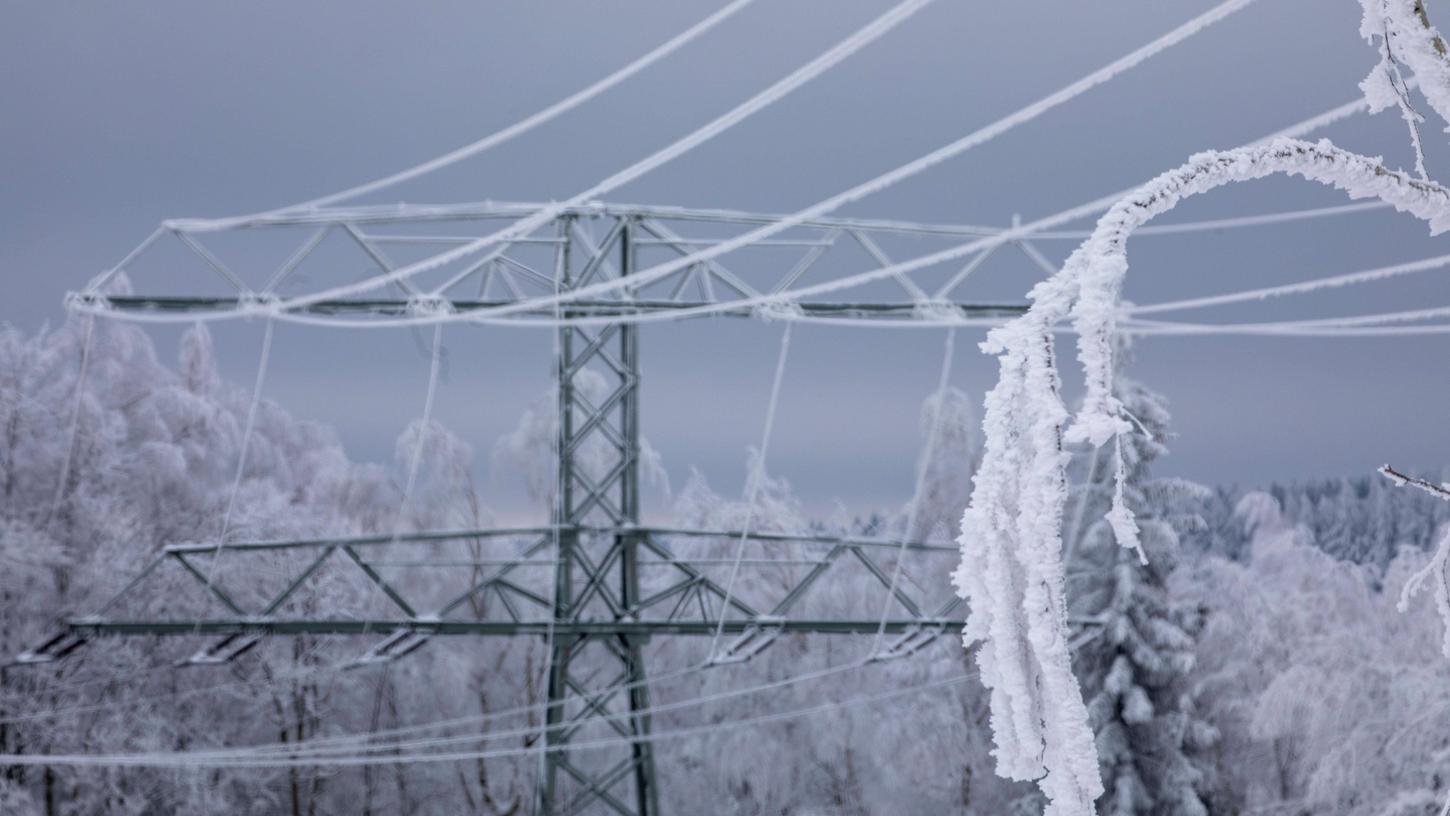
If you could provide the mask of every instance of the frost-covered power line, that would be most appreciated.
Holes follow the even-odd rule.
[[[346,328],[386,328],[407,327],[440,320],[465,320],[482,325],[530,325],[544,327],[567,324],[585,325],[604,322],[660,322],[683,319],[784,302],[847,289],[994,248],[1027,237],[1054,238],[1081,238],[1089,233],[1078,231],[1060,231],[1055,228],[1103,211],[1133,190],[1129,189],[1114,193],[1031,222],[930,254],[807,287],[660,313],[627,315],[605,318],[571,317],[563,321],[556,321],[481,316],[477,313],[416,315],[401,318],[365,320],[278,312],[276,319],[302,324]],[[1202,222],[1145,226],[1140,235],[1242,227],[1327,216],[1383,207],[1378,201]],[[225,319],[238,316],[236,311],[184,315],[108,310],[103,301],[85,305],[73,298],[69,305],[75,311],[90,311],[127,321],[167,323],[196,320]],[[1298,138],[1366,109],[1366,101],[1361,98],[1278,130],[1252,144],[1261,144],[1280,137]],[[860,321],[839,318],[799,317],[793,318],[827,325],[862,325]],[[945,325],[941,320],[923,319],[918,327]],[[965,320],[953,325],[991,325],[984,321]],[[880,327],[900,327],[905,324],[879,323]],[[115,268],[120,270],[134,256],[135,252]]]
[[[956,341],[956,332],[954,328],[945,332],[943,354],[937,385],[932,397],[934,408],[932,413],[926,446],[918,463],[912,494],[906,514],[906,520],[896,555],[896,562],[883,604],[878,628],[869,653],[873,658],[879,654],[891,606],[896,599],[896,590],[904,569],[907,544],[915,534],[919,523],[929,470],[935,461],[937,449],[943,434],[947,410],[946,399],[950,381]]]
[[[1450,265],[1450,254],[1356,272],[1323,277],[1297,283],[1251,289],[1232,293],[1133,306],[1127,309],[1126,313],[1135,317],[1146,314],[1195,309],[1300,294],[1305,294],[1340,287],[1380,281],[1399,276],[1443,268]]]
[[[742,559],[754,524],[761,491],[768,477],[767,458],[782,390],[790,347],[792,323],[787,323],[782,332],[776,365],[768,398],[760,445],[748,462],[745,488],[746,514],[726,583],[717,624],[710,643],[707,662],[714,663],[725,659],[717,651],[729,612]]]
[[[903,165],[785,217],[686,256],[637,272],[627,281],[604,282],[575,290],[568,295],[572,298],[592,297],[614,291],[625,285],[642,285],[692,265],[710,260],[778,233],[808,220],[829,214],[848,204],[856,202],[962,154],[1030,121],[1153,57],[1249,5],[1254,0],[1228,0],[1132,52],[1040,99],[990,124]],[[480,313],[501,315],[520,310],[524,304],[513,304]],[[789,298],[776,298],[773,302],[783,302]],[[894,272],[886,272],[879,277],[892,276]]]
[[[69,434],[50,514],[52,519],[59,513],[69,486],[70,474],[73,463],[80,425],[86,377],[94,335],[96,318],[94,314],[85,316],[85,328],[81,342],[80,356],[71,412]]]
[[[1289,334],[1305,331],[1378,327],[1383,324],[1412,322],[1446,317],[1450,317],[1450,305],[1428,308],[1336,317],[1252,323],[1208,324],[1175,323],[1146,320],[1137,322],[1135,326],[1138,331],[1161,330],[1165,333],[1228,334],[1248,334],[1263,335],[1278,332]],[[1433,328],[1436,326],[1424,326],[1418,328]]]
[[[566,724],[548,724],[538,726],[526,725],[465,734],[398,739],[407,736],[398,729],[312,740],[305,743],[280,743],[234,749],[196,750],[189,753],[192,758],[215,762],[242,761],[279,757],[295,760],[336,756],[354,756],[405,750],[413,751],[459,745],[498,742],[518,737],[536,737],[540,745],[546,744],[545,735],[550,731],[573,726]],[[855,661],[750,686],[728,688],[719,692],[654,705],[630,712],[600,713],[607,722],[638,716],[651,716],[703,707],[709,704],[771,692],[860,670],[867,663]],[[466,723],[455,723],[450,726],[477,724],[481,717],[476,716]],[[524,713],[535,714],[534,708]],[[419,733],[420,725],[411,732]]]
[[[802,210],[683,257],[632,274],[628,280],[605,281],[555,295],[527,299],[518,303],[460,314],[435,313],[367,323],[378,327],[452,321],[488,322],[519,311],[546,308],[557,300],[567,302],[643,285],[694,264],[703,263],[864,198],[989,141],[1106,82],[1249,5],[1254,0],[1227,0],[1149,43],[1045,97],[925,155]],[[362,281],[277,302],[256,303],[249,312],[264,311],[298,323],[326,322],[330,325],[361,325],[365,322],[331,318],[322,321],[286,312],[325,300],[370,290],[434,269],[529,232],[562,211],[588,202],[685,152],[769,104],[868,44],[917,10],[920,4],[906,1],[782,81],[694,133],[560,204],[551,204],[507,228],[435,256]],[[1003,231],[990,245],[996,245],[1093,214],[1117,199],[1115,194],[1016,230]],[[967,254],[989,244],[977,244],[946,257],[930,256],[915,263],[888,268],[869,278],[850,278],[847,287]],[[742,307],[792,300],[791,292],[740,301]],[[190,313],[188,320],[226,319],[239,316],[235,310],[210,313]],[[174,316],[129,314],[146,322],[169,322]],[[178,229],[186,228],[186,222],[174,222]]]
[[[903,0],[898,4],[817,57],[726,113],[667,146],[561,202],[554,203],[506,228],[449,251],[366,280],[289,299],[277,305],[280,310],[294,309],[316,302],[372,290],[397,281],[402,281],[529,233],[565,211],[594,200],[640,177],[709,141],[815,79],[910,18],[933,0]],[[537,305],[548,306],[548,300],[542,300]]]
[[[1103,212],[1136,189],[1128,188],[999,232],[936,252],[814,285],[722,303],[678,310],[673,315],[659,314],[632,315],[625,318],[633,322],[657,322],[716,314],[724,311],[786,302],[848,289],[998,247],[1016,240],[1048,234],[1058,237],[1084,237],[1090,233],[1051,233],[1055,228]],[[1353,115],[1367,111],[1367,100],[1362,97],[1278,130],[1251,143],[1258,146],[1283,138],[1301,138]],[[1190,34],[1217,20],[1203,15],[1102,70],[1107,71],[1146,52],[1153,53],[1165,47],[1165,41],[1177,42],[1186,28]],[[1383,202],[1363,202],[1311,211],[1314,217],[1345,212],[1348,207],[1369,209],[1384,206]],[[1239,218],[1233,226],[1244,226],[1279,220],[1278,213]],[[1184,228],[1171,224],[1146,227],[1151,230],[1164,231]],[[1222,11],[1220,6],[1207,14]],[[1214,227],[1194,227],[1192,231]]]
[[[27,766],[43,765],[108,767],[245,768],[268,768],[310,766],[350,766],[374,764],[404,764],[466,761],[531,754],[540,749],[525,745],[520,747],[456,752],[371,753],[367,751],[336,756],[289,756],[290,752],[280,752],[275,756],[218,756],[205,751],[181,751],[164,753],[40,755],[28,754],[0,755],[0,765]],[[853,706],[880,702],[965,682],[972,674],[961,674],[950,677],[893,689],[885,692],[750,717],[702,724],[644,735],[600,739],[570,743],[567,748],[571,751],[604,749],[646,740],[655,741],[723,731],[818,714]],[[713,695],[684,703],[692,705],[722,697]],[[469,735],[468,741],[484,741],[488,735]],[[665,710],[683,704],[666,704],[653,710]],[[852,665],[835,667],[837,671],[857,668]],[[552,746],[544,750],[563,750],[564,746]],[[536,728],[519,733],[535,733]],[[566,723],[555,727],[572,727]]]
[[[578,288],[554,297],[570,300],[593,297],[616,291],[623,287],[643,285],[694,264],[705,262],[867,197],[988,142],[1136,66],[1249,5],[1254,0],[1227,0],[1166,34],[1045,97],[925,155],[795,213],[683,257],[636,272],[625,280],[607,281]],[[386,276],[279,304],[284,310],[331,297],[358,292],[439,265],[425,260],[413,272],[406,268]],[[544,298],[482,310],[475,316],[485,318],[509,314],[524,309],[550,306],[552,299]],[[570,200],[576,203],[591,200],[616,185],[606,182]],[[438,319],[466,319],[473,316],[445,315]],[[482,248],[485,244],[476,243],[466,247]]]
[[[248,458],[271,356],[275,324],[273,320],[268,319],[265,323],[258,363],[247,411],[232,484],[219,525],[217,541],[208,565],[204,583],[209,604],[213,599],[216,575],[223,557],[233,513],[245,474]],[[187,335],[190,342],[210,344],[210,339],[202,325],[198,324],[193,335]],[[197,655],[193,659],[204,657],[204,652]],[[196,622],[200,627],[201,617]]]
[[[412,180],[484,153],[532,130],[588,102],[684,47],[751,4],[755,0],[735,0],[636,59],[578,91],[517,122],[459,148],[398,172],[327,195],[279,208],[249,215],[188,222],[188,229],[200,231],[226,229],[267,218],[303,210],[312,210],[362,196]]]

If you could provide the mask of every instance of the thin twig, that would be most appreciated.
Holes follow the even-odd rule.
[[[1379,473],[1394,482],[1399,486],[1412,486],[1446,501],[1450,501],[1450,487],[1435,484],[1421,478],[1407,475],[1395,470],[1390,464],[1386,464],[1377,469]]]

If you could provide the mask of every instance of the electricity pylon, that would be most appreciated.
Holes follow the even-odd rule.
[[[691,265],[660,279],[629,285],[643,251],[687,255],[731,230],[768,222],[773,216],[728,211],[598,204],[562,213],[549,227],[498,245],[478,260],[439,273],[447,277],[427,296],[410,283],[399,283],[399,298],[324,299],[301,309],[317,317],[388,317],[441,309],[460,315],[570,291],[607,279],[624,282],[608,296],[519,310],[513,320],[555,320],[557,413],[553,515],[547,525],[272,541],[169,544],[96,614],[71,618],[57,635],[17,659],[30,664],[57,661],[97,636],[202,635],[217,638],[184,662],[214,665],[236,659],[269,635],[356,635],[381,637],[355,661],[362,666],[398,659],[435,637],[461,635],[544,638],[549,645],[544,769],[537,786],[538,813],[658,814],[659,790],[650,736],[649,688],[644,646],[651,638],[729,635],[710,662],[745,662],[785,633],[886,635],[877,659],[909,656],[961,622],[959,599],[928,600],[889,579],[888,559],[903,554],[934,558],[940,575],[950,571],[957,549],[953,543],[799,533],[668,528],[641,523],[640,328],[624,316],[693,310],[788,289],[852,245],[869,268],[890,264],[880,241],[889,238],[964,240],[991,233],[985,228],[849,219],[817,219],[754,247],[798,256],[757,262],[756,274],[738,274],[715,260]],[[201,263],[238,291],[218,296],[75,296],[82,305],[113,310],[182,313],[253,308],[287,280],[330,234],[358,247],[383,272],[397,268],[383,247],[469,241],[478,236],[437,235],[434,227],[525,216],[539,205],[485,204],[436,207],[347,208],[259,218],[237,230],[313,226],[314,232],[257,294],[202,243],[206,234],[175,222],[171,228]],[[982,253],[963,268],[941,269],[930,296],[921,280],[904,274],[887,279],[891,297],[861,302],[794,301],[793,318],[912,320],[924,316],[992,320],[1020,314],[1022,306],[965,304],[951,299],[957,286],[987,256]],[[731,593],[717,577],[721,561],[681,554],[711,540],[790,549],[810,556],[796,560],[751,558],[784,570],[789,580]],[[884,618],[812,614],[812,592],[849,567],[865,577],[892,611]],[[325,569],[345,568],[391,611],[384,615],[358,598],[310,612],[297,602]],[[147,582],[173,567],[198,597],[163,616],[146,611]],[[248,557],[289,563],[289,579],[278,589],[265,587],[259,569],[254,585],[236,586],[235,569]],[[513,542],[513,558],[449,561],[448,546]],[[431,585],[433,599],[387,573],[408,566],[450,571]],[[617,750],[570,751],[571,741],[621,736]],[[232,585],[217,580],[208,559],[235,559]],[[682,238],[670,222],[713,230],[711,238]],[[387,553],[425,551],[413,561],[388,560]],[[722,316],[751,316],[752,309],[724,308]],[[410,229],[410,234],[383,234],[372,229]],[[476,287],[472,298],[457,294],[464,284]]]

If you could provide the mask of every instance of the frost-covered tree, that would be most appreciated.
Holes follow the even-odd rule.
[[[1450,664],[1428,658],[1439,646],[1439,621],[1432,615],[1402,615],[1397,608],[1397,587],[1430,559],[1419,547],[1405,546],[1381,577],[1377,568],[1339,561],[1317,546],[1308,527],[1287,518],[1273,495],[1252,491],[1238,500],[1237,517],[1251,543],[1247,562],[1233,562],[1214,556],[1193,559],[1170,578],[1170,590],[1206,612],[1205,625],[1198,639],[1198,663],[1193,678],[1196,700],[1222,734],[1216,750],[1211,812],[1333,813],[1348,816],[1431,816],[1438,814],[1447,789],[1446,761],[1450,759],[1450,707],[1443,702],[1443,688],[1450,679]]]
[[[1193,670],[1196,612],[1168,593],[1167,577],[1179,562],[1179,531],[1199,521],[1193,510],[1208,491],[1181,480],[1152,478],[1151,464],[1166,451],[1169,417],[1163,398],[1136,382],[1119,376],[1114,393],[1136,424],[1136,432],[1122,437],[1124,503],[1136,518],[1146,563],[1118,544],[1107,518],[1117,486],[1100,448],[1082,451],[1077,458],[1081,481],[1071,493],[1066,513],[1070,604],[1076,618],[1087,626],[1074,655],[1074,669],[1082,683],[1097,745],[1105,789],[1097,809],[1100,814],[1129,815],[1199,816],[1208,813],[1204,801],[1209,785],[1204,754],[1217,736],[1213,728],[1196,714],[1188,680]]]
[[[971,481],[979,456],[977,414],[971,398],[961,389],[948,387],[940,393],[929,396],[923,402],[920,425],[924,445],[917,464],[923,469],[921,492],[902,515],[916,517],[906,521],[914,526],[905,533],[912,540],[924,540],[936,537],[955,538],[959,533],[958,524],[970,497]]]
[[[730,814],[785,813],[1007,813],[1026,787],[994,776],[988,746],[986,697],[977,685],[956,686],[879,708],[845,708],[820,721],[785,722],[765,730],[735,730],[677,742],[669,753],[657,754],[668,812],[697,810],[701,801],[716,802],[715,811]],[[656,728],[676,727],[699,721],[758,715],[947,678],[965,670],[967,658],[947,637],[908,659],[863,665],[871,639],[786,634],[744,665],[723,667],[669,683],[671,697],[689,698],[846,666],[847,671],[690,711],[668,712],[655,718]],[[751,514],[755,530],[880,536],[881,530],[904,531],[909,525],[904,513],[866,522],[845,518],[812,522],[784,478],[766,473],[752,514],[744,499],[719,495],[699,472],[693,472],[675,496],[673,523],[715,529],[737,528]],[[803,600],[809,617],[879,616],[884,595],[882,584],[863,570],[840,570]],[[743,597],[778,597],[811,569],[809,563],[787,563],[785,559],[810,561],[828,549],[819,545],[775,544],[750,552],[753,559],[779,558],[783,564],[743,569],[737,586]],[[908,562],[904,580],[935,599],[949,597],[945,578]],[[678,543],[702,557],[728,560],[734,556],[735,540],[709,545]],[[653,653],[666,662],[697,663],[704,644],[675,641],[673,648],[687,651],[683,662],[677,654]],[[871,550],[889,572],[896,555]],[[950,491],[927,484],[923,493],[948,496]]]
[[[366,530],[376,498],[388,492],[375,469],[352,465],[329,430],[294,418],[266,399],[259,403],[246,460],[240,456],[252,391],[227,384],[218,376],[210,339],[200,328],[183,335],[177,368],[161,365],[150,340],[136,328],[75,317],[60,328],[28,336],[8,327],[0,332],[0,566],[0,648],[7,657],[42,640],[57,617],[95,608],[166,544],[217,541],[225,508],[234,504],[229,538],[315,535]],[[172,664],[196,644],[129,640],[98,642],[58,664],[0,671],[0,740],[6,753],[177,749],[309,736],[327,712],[326,691],[316,680],[295,676],[317,659],[313,645],[299,641],[284,649],[261,647],[236,672],[234,687],[200,693],[218,680],[213,672],[177,672]],[[26,795],[44,814],[316,810],[326,777],[306,768],[293,773],[219,772],[201,780],[141,769],[4,769],[11,801]],[[205,607],[193,584],[158,574],[154,585],[133,600],[155,610]],[[232,583],[244,567],[225,556],[212,568],[217,582]],[[320,581],[304,593],[314,602],[346,587]],[[223,716],[243,704],[255,708],[258,717]],[[277,570],[287,565],[275,560],[262,567]],[[117,611],[145,614],[140,606]]]
[[[238,463],[251,391],[219,376],[209,338],[200,330],[185,336],[174,363],[163,364],[145,333],[99,321],[91,344],[72,462],[59,506],[54,501],[64,462],[86,324],[78,321],[39,335],[0,333],[0,488],[0,646],[11,655],[47,636],[56,616],[95,606],[164,543],[215,543]],[[271,638],[225,669],[173,669],[198,644],[171,639],[98,641],[55,666],[7,669],[0,679],[0,735],[11,753],[188,750],[352,735],[451,718],[489,715],[542,700],[543,646],[537,639],[436,639],[397,663],[338,672],[369,645],[356,640]],[[986,751],[985,698],[978,688],[955,686],[878,709],[850,708],[829,719],[796,721],[679,741],[659,754],[665,799],[678,812],[715,800],[738,812],[1002,812],[1022,787],[994,778]],[[0,814],[253,813],[526,813],[539,763],[531,756],[341,769],[301,768],[163,772],[140,769],[0,769]],[[391,466],[352,464],[328,429],[293,417],[263,396],[229,525],[228,541],[489,526],[488,495],[475,480],[473,446],[433,421],[404,428]],[[660,730],[763,714],[961,674],[966,658],[945,639],[911,659],[859,668],[870,642],[859,638],[786,636],[750,662],[660,683],[655,700],[667,703],[846,664],[854,670],[761,694],[663,714],[654,721]],[[545,397],[498,449],[496,478],[534,481],[539,509],[551,504],[552,401]],[[780,476],[765,474],[751,523],[755,530],[832,532],[891,537],[908,528],[904,512],[867,526],[850,519],[813,521]],[[388,613],[388,601],[375,586],[329,566],[320,570],[285,610],[289,615],[358,608]],[[860,569],[831,580],[805,601],[811,614],[835,617],[879,614],[884,593],[876,579]],[[697,475],[678,491],[672,512],[677,523],[730,530],[745,523],[746,501],[719,496]],[[743,570],[736,592],[774,595],[801,578],[821,549],[779,543],[750,557],[780,557],[782,564]],[[940,458],[971,448],[964,404],[949,399],[950,425],[922,492],[946,510],[958,500],[961,475]],[[268,584],[304,566],[279,556],[259,562],[229,551],[217,566],[216,579],[250,604]],[[451,730],[461,749],[529,746],[532,738],[486,739],[488,729],[539,725],[528,713]],[[478,573],[378,566],[409,599]],[[169,583],[160,572],[146,602],[194,612],[209,602],[189,580]],[[651,645],[652,666],[698,666],[703,641],[661,640]],[[525,541],[461,542],[441,556],[453,562],[512,556]],[[668,542],[693,558],[730,559],[734,539]],[[908,563],[903,578],[940,600],[950,595],[944,577]],[[402,543],[367,548],[369,561],[418,562],[417,549]],[[459,612],[482,617],[502,615],[496,594],[471,599]],[[417,451],[413,494],[402,502]],[[872,553],[890,571],[896,553]]]

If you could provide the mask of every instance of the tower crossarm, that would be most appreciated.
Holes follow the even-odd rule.
[[[880,561],[904,553],[922,556],[933,574],[940,574],[958,552],[952,541],[904,542],[877,537],[644,526],[540,525],[337,537],[230,542],[223,550],[204,544],[169,545],[97,613],[68,618],[65,632],[83,638],[123,635],[383,635],[406,629],[434,635],[540,636],[550,629],[548,583],[555,563],[547,554],[555,533],[602,541],[638,538],[645,556],[636,563],[647,586],[632,606],[607,616],[580,616],[552,622],[556,633],[589,637],[621,632],[646,637],[657,634],[713,636],[726,595],[721,577],[734,559],[681,553],[703,543],[738,543],[743,538],[755,551],[741,560],[742,570],[773,572],[769,593],[757,587],[731,598],[722,631],[734,634],[764,623],[793,634],[875,634],[882,618],[839,612],[793,614],[819,586],[841,587],[832,577],[855,563],[858,598],[853,610],[880,609],[891,583]],[[948,593],[944,604],[932,607],[908,586],[899,586],[884,630],[898,633],[922,624],[960,624],[959,601]],[[327,581],[351,583],[355,605],[330,605],[326,616],[297,614]],[[249,585],[248,577],[278,573],[280,564],[296,565],[275,590]],[[457,553],[457,544],[488,542],[505,552],[467,556]],[[619,548],[605,548],[594,567],[600,570],[620,559]],[[164,613],[153,608],[159,586],[173,595]],[[468,602],[479,597],[493,599],[481,617]],[[208,582],[208,559],[227,561]],[[230,614],[218,617],[208,595]]]

